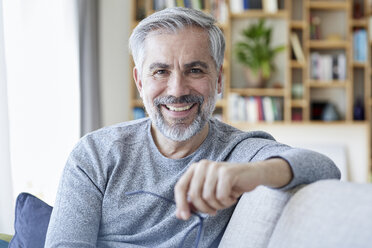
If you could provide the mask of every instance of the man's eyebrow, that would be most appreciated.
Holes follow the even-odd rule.
[[[150,70],[152,70],[156,68],[168,69],[170,66],[168,64],[156,62],[157,63],[152,63],[149,67]]]
[[[184,65],[184,66],[186,69],[189,68],[195,67],[199,66],[205,69],[208,69],[209,67],[207,63],[200,61],[196,61],[189,63]]]

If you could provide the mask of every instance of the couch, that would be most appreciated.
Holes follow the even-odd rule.
[[[323,180],[304,186],[300,186],[290,191],[280,191],[260,186],[253,191],[243,195],[232,216],[219,246],[221,248],[233,247],[256,248],[266,247],[271,248],[357,248],[372,247],[372,184],[360,184],[334,180]]]
[[[237,205],[223,236],[219,248],[237,248],[241,247],[248,248],[316,248],[320,247],[333,248],[347,248],[372,247],[372,184],[361,184],[332,180],[323,180],[304,186],[300,186],[290,191],[282,191],[262,186],[257,187],[254,191],[244,194]],[[15,237],[12,241],[12,247],[28,247],[35,248],[42,247],[51,210],[51,207],[42,202],[35,197],[26,193],[19,196],[17,200],[16,210]],[[31,213],[35,213],[31,219],[27,219]],[[27,228],[23,223],[28,223]],[[30,242],[36,242],[29,246]],[[33,226],[29,228],[31,222]]]

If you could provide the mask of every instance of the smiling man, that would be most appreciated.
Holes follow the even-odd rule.
[[[144,103],[149,118],[123,123],[96,131],[83,137],[71,153],[64,170],[47,234],[46,247],[116,247],[217,247],[236,204],[242,194],[262,185],[286,190],[298,185],[328,178],[339,178],[340,174],[333,162],[323,155],[307,150],[293,148],[275,141],[269,134],[262,132],[243,132],[212,118],[217,96],[222,91],[221,76],[225,45],[224,38],[214,19],[200,11],[182,8],[173,8],[158,12],[141,21],[131,35],[130,46],[135,64],[133,73],[137,88]]]

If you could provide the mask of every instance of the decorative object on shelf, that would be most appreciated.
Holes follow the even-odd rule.
[[[321,39],[321,35],[320,28],[321,20],[319,16],[316,16],[310,15],[310,38],[314,40],[318,40]]]
[[[340,116],[334,104],[329,102],[312,102],[311,105],[311,120],[315,120],[328,121],[326,122],[340,120]]]
[[[299,38],[296,32],[291,32],[290,36],[290,40],[292,45],[293,51],[297,61],[302,64],[305,64],[305,58],[303,50],[300,43]]]
[[[327,103],[322,113],[322,120],[325,121],[335,121],[340,120],[340,117],[336,108],[334,104],[330,103]]]
[[[258,23],[253,24],[249,26],[242,31],[242,34],[244,38],[244,41],[237,42],[235,45],[235,53],[237,57],[238,62],[244,65],[247,70],[246,74],[247,78],[248,87],[255,88],[259,88],[264,86],[264,82],[271,77],[272,72],[275,68],[273,62],[274,57],[280,52],[284,50],[286,46],[282,46],[270,47],[271,40],[272,28],[265,26],[265,19],[260,19]]]
[[[301,83],[294,83],[292,86],[292,98],[295,99],[302,99],[303,97],[303,84]]]
[[[364,112],[364,105],[361,99],[359,98],[358,98],[355,103],[354,106],[353,115],[353,119],[356,120],[363,120],[365,119]]]

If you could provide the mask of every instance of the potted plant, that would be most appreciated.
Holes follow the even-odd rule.
[[[242,64],[246,67],[246,75],[247,79],[248,87],[263,87],[263,83],[268,79],[269,79],[274,69],[273,59],[277,54],[285,49],[285,46],[270,47],[272,28],[270,27],[266,27],[264,19],[260,19],[258,23],[250,25],[241,32],[245,40],[235,43],[235,53],[237,57],[238,62]]]

